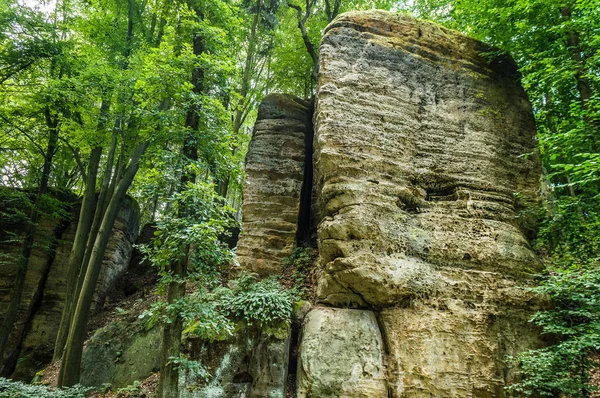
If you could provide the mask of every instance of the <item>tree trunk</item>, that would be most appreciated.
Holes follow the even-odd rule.
[[[58,360],[62,357],[63,349],[65,344],[72,315],[76,295],[78,276],[85,253],[88,239],[93,222],[96,199],[96,194],[95,190],[99,164],[102,151],[102,147],[96,147],[91,151],[86,181],[86,185],[79,215],[78,224],[72,249],[70,253],[68,269],[66,298],[54,349],[53,362]]]
[[[178,398],[179,376],[178,368],[171,358],[179,358],[181,353],[181,341],[183,326],[183,319],[178,314],[172,323],[163,325],[163,342],[160,355],[160,372],[159,381],[155,395],[156,398]],[[171,263],[169,272],[174,276],[179,277],[180,281],[169,282],[167,294],[167,303],[172,304],[185,297],[185,279],[187,275],[187,255],[189,247],[185,248],[186,258]],[[196,107],[192,106],[186,116],[186,125],[191,133],[186,136],[183,147],[183,154],[187,159],[195,161],[198,157],[196,141],[192,134],[198,131],[199,117]],[[193,92],[197,94],[203,92],[204,71],[201,67],[195,67],[192,73]],[[193,47],[194,55],[199,57],[205,50],[204,37],[199,33],[195,33],[193,40]],[[196,177],[194,173],[184,171],[181,176],[180,189],[184,189],[188,182],[193,182]],[[197,6],[195,13],[199,19],[203,19],[203,11]],[[184,216],[187,210],[181,208],[179,216]]]
[[[312,8],[315,3],[314,0],[306,0],[306,8],[304,11],[304,17],[302,14],[302,9],[301,7],[288,2],[288,6],[296,10],[297,16],[297,25],[301,33],[302,38],[308,53],[311,58],[313,62],[313,70],[312,77],[315,83],[317,81],[319,65],[318,54],[313,43],[311,42],[306,29],[306,23],[310,15]]]
[[[42,196],[46,194],[48,187],[53,158],[56,151],[59,137],[58,121],[56,117],[52,117],[50,110],[47,106],[44,111],[46,121],[49,131],[48,145],[44,157],[44,161],[37,193],[34,202],[29,221],[26,228],[25,237],[23,248],[20,258],[12,298],[0,328],[0,361],[3,360],[8,340],[13,328],[21,301],[29,262],[32,251],[40,213],[39,208]]]
[[[62,377],[59,381],[59,386],[71,386],[79,382],[81,361],[83,346],[86,335],[86,327],[94,293],[108,241],[118,213],[119,206],[134,178],[139,168],[139,162],[148,145],[148,141],[137,146],[130,163],[116,187],[115,192],[108,205],[105,213],[93,247],[89,264],[85,275],[85,279],[77,302],[62,359],[61,369]]]
[[[178,398],[179,373],[175,363],[172,362],[171,358],[179,358],[181,353],[181,339],[183,327],[183,319],[178,314],[171,324],[164,324],[161,352],[159,382],[155,398]],[[167,298],[167,303],[172,304],[181,299],[185,296],[185,282],[171,282],[168,287]],[[183,281],[187,275],[187,256],[182,261],[174,261],[171,265],[171,272]]]
[[[585,76],[586,72],[585,60],[582,56],[582,50],[580,46],[579,35],[577,31],[569,31],[567,34],[567,44],[571,53],[571,58],[575,64],[575,77],[580,100],[584,111],[589,110],[589,102],[593,95],[593,91],[592,86],[588,78]],[[597,153],[600,151],[600,147],[597,136],[596,134],[590,134],[590,147],[591,151]],[[572,15],[572,11],[570,6],[566,6],[561,9],[561,15],[565,20],[570,20]],[[585,121],[591,128],[598,127],[598,122],[595,122],[586,115]]]
[[[242,118],[246,104],[246,98],[248,94],[250,82],[250,73],[253,63],[256,44],[256,33],[258,25],[261,5],[261,0],[257,0],[256,5],[256,10],[254,15],[253,22],[248,40],[248,50],[244,67],[240,94],[240,98],[237,105],[234,119],[233,130],[235,137],[239,131],[242,124]]]
[[[65,301],[55,345],[53,356],[53,363],[62,357],[63,350],[72,318],[73,311],[78,294],[78,281],[93,224],[96,204],[96,184],[100,161],[103,148],[98,146],[92,150],[88,164],[88,170],[85,179],[85,189],[81,207],[79,217],[75,238],[69,259],[67,282],[67,289]],[[103,99],[101,104],[97,128],[98,132],[102,133],[105,129],[110,107],[110,101]],[[84,171],[81,172],[85,175]]]

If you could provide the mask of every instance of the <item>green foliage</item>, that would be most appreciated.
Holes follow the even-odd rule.
[[[313,269],[314,259],[317,251],[310,247],[296,247],[291,255],[282,260],[283,272],[283,278],[285,279],[286,285],[296,290],[299,295],[303,298],[312,291],[311,273]]]
[[[172,213],[161,218],[157,223],[157,229],[151,244],[139,247],[158,270],[161,276],[161,286],[165,286],[177,278],[168,272],[170,264],[175,261],[186,261],[189,268],[189,279],[196,281],[211,282],[219,271],[219,267],[230,262],[232,258],[232,252],[218,239],[227,232],[227,228],[235,224],[232,214],[232,209],[222,204],[222,200],[215,192],[213,184],[199,182],[195,184],[190,184],[182,191],[174,195],[171,202]]]
[[[282,260],[282,266],[285,268],[292,268],[301,272],[305,272],[309,270],[314,260],[314,253],[312,248],[308,247],[298,247],[293,250],[291,255],[287,257]]]
[[[510,387],[511,390],[529,396],[537,394],[544,396],[554,396],[565,394],[571,397],[587,397],[596,387],[591,385],[590,371],[600,366],[596,359],[600,349],[600,273],[597,268],[600,255],[600,217],[596,206],[579,198],[567,196],[553,202],[552,211],[542,225],[536,241],[536,247],[545,260],[547,271],[540,284],[533,291],[550,299],[552,307],[536,313],[531,320],[555,343],[546,348],[524,352],[515,359],[520,368],[522,380]]]
[[[210,375],[207,369],[199,362],[194,360],[190,360],[188,357],[183,356],[178,358],[172,357],[170,359],[170,363],[174,364],[177,369],[192,372],[196,376],[208,380]]]
[[[231,216],[231,209],[222,204],[222,199],[217,196],[212,184],[198,183],[189,185],[184,190],[174,195],[172,203],[173,214],[162,218],[157,223],[157,230],[151,244],[139,247],[150,262],[159,270],[160,277],[159,288],[162,292],[172,282],[186,283],[190,282],[196,284],[196,291],[170,303],[163,301],[157,302],[140,317],[149,317],[149,328],[157,322],[171,324],[177,317],[181,317],[187,325],[183,334],[203,338],[210,341],[219,340],[231,335],[233,327],[230,321],[217,309],[214,301],[208,293],[208,289],[217,285],[221,268],[232,260],[232,252],[219,239],[226,233],[226,229],[235,222]],[[182,260],[189,266],[186,277],[172,274],[170,264]]]
[[[257,324],[262,327],[277,326],[281,324],[289,325],[293,312],[293,304],[301,298],[297,288],[285,288],[276,278],[272,277],[260,280],[255,275],[247,274],[241,274],[238,278],[230,282],[231,289],[221,289],[216,293],[219,297],[220,306],[227,315],[250,324]]]
[[[153,304],[151,308],[140,315],[141,319],[148,318],[147,328],[151,328],[158,322],[165,324],[172,323],[177,316],[182,317],[186,326],[183,332],[184,337],[198,337],[208,341],[212,341],[223,340],[232,335],[234,330],[234,325],[219,308],[214,296],[203,290],[202,291],[187,295],[183,298],[172,303],[161,301]]]
[[[7,398],[84,398],[87,393],[91,391],[91,389],[79,385],[63,389],[54,389],[44,386],[27,384],[6,379],[0,377],[0,397]]]
[[[23,225],[29,222],[29,215],[32,209],[32,204],[30,199],[26,192],[9,188],[0,187],[0,223],[3,225]],[[8,231],[2,230],[0,233],[4,233]]]
[[[141,383],[137,380],[135,380],[131,385],[121,388],[117,390],[117,397],[122,398],[138,398],[142,396],[143,392],[141,389]]]
[[[588,397],[590,392],[598,388],[590,384],[590,371],[600,366],[595,358],[600,348],[600,274],[595,266],[582,266],[574,265],[569,268],[557,270],[545,278],[541,285],[533,290],[550,298],[554,304],[553,308],[536,313],[531,321],[542,328],[543,333],[550,336],[558,342],[546,348],[528,351],[519,355],[517,361],[520,366],[522,381],[511,386],[509,390],[529,396],[537,394],[544,396],[555,396],[567,394],[571,397]]]

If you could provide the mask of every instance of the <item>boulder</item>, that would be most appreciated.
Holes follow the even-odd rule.
[[[83,352],[81,367],[80,383],[85,386],[98,387],[109,383],[113,391],[131,385],[136,381],[142,381],[152,373],[158,371],[160,366],[160,351],[162,340],[161,327],[146,329],[146,322],[138,320],[119,320],[97,330],[87,343]]]
[[[367,398],[388,398],[388,392],[384,359],[383,343],[375,315],[372,311],[350,309],[316,308],[308,313],[302,327],[302,341],[300,346],[297,379],[297,398],[338,397]]]

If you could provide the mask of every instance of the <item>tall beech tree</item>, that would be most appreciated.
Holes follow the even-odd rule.
[[[32,110],[40,121],[33,134],[26,131],[28,127],[22,127],[19,122],[13,122],[9,115],[0,115],[7,125],[28,140],[39,149],[43,159],[41,169],[36,177],[37,188],[28,222],[25,227],[22,252],[17,261],[17,272],[10,303],[0,326],[0,359],[3,359],[9,338],[13,330],[23,293],[30,258],[33,248],[41,212],[40,207],[49,187],[52,167],[61,132],[62,115],[67,107],[63,98],[52,98],[44,101]],[[62,46],[60,30],[57,25],[44,19],[38,14],[22,8],[18,8],[4,13],[2,24],[6,29],[0,37],[2,44],[0,71],[0,84],[7,84],[14,76],[25,72],[42,59],[48,60],[47,72],[52,78],[59,79],[66,73],[68,60],[60,56]],[[44,149],[36,140],[36,135],[47,143]],[[23,22],[30,21],[30,25]],[[24,29],[16,29],[17,26]]]
[[[163,330],[163,337],[160,362],[160,376],[156,394],[157,398],[178,398],[179,376],[177,364],[172,358],[179,358],[181,354],[181,342],[183,327],[183,320],[180,314],[175,314],[172,322],[164,325]],[[184,137],[182,152],[184,167],[181,174],[179,190],[184,190],[196,180],[196,173],[193,167],[188,167],[198,161],[197,135],[199,126],[200,110],[195,104],[191,104],[186,114],[185,125],[187,131]],[[184,255],[171,261],[166,271],[175,279],[167,285],[167,303],[172,304],[185,297],[186,280],[189,258],[190,246],[186,245],[182,248]],[[196,96],[202,95],[204,90],[205,69],[200,65],[196,65],[192,70],[191,77],[192,93]],[[202,56],[206,49],[205,39],[201,30],[196,28],[192,32],[192,41],[193,55],[198,58]],[[197,28],[205,23],[203,5],[198,2],[191,2],[190,7],[193,11]],[[184,218],[188,211],[184,205],[178,209],[178,216]]]

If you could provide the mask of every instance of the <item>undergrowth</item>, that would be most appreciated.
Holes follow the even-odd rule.
[[[84,398],[86,394],[90,392],[92,388],[85,387],[78,385],[69,388],[61,389],[55,389],[40,385],[36,385],[26,384],[21,382],[9,380],[4,378],[0,378],[0,397],[3,398]]]

